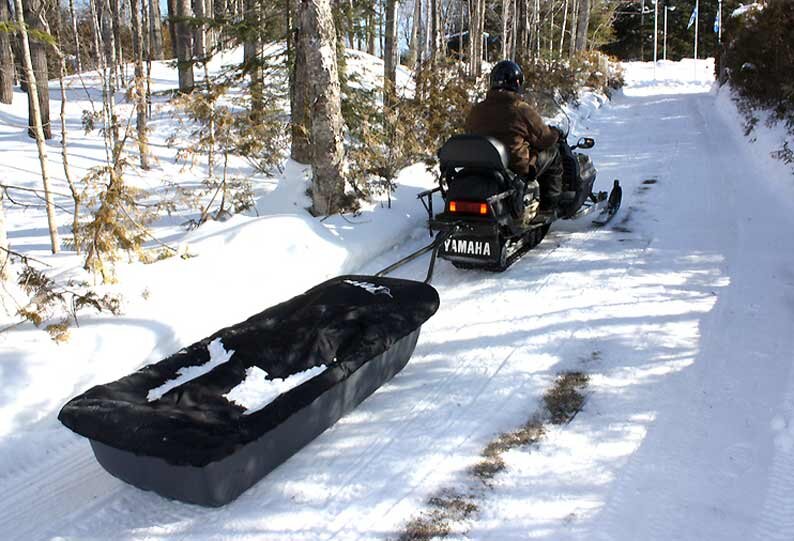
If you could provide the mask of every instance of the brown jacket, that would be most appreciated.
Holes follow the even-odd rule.
[[[471,111],[466,122],[466,133],[494,137],[506,146],[510,154],[510,169],[517,173],[527,176],[534,176],[538,152],[551,146],[558,141],[558,133],[547,126],[536,111],[516,93],[507,90],[493,89],[488,92],[485,100],[475,105]]]

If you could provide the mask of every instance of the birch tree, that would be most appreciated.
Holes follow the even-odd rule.
[[[442,18],[442,11],[443,9],[441,0],[427,0],[430,4],[430,19],[429,23],[430,35],[430,56],[431,64],[435,65],[443,59],[444,55],[443,46],[444,46],[443,35],[444,32]]]
[[[24,50],[22,56],[25,85],[28,93],[29,125],[28,133],[31,138],[35,138],[34,110],[38,110],[43,136],[47,139],[51,139],[50,110],[48,83],[48,71],[46,49],[46,45],[37,39],[32,40],[28,39],[27,53],[31,60],[32,78],[28,76],[24,64]],[[28,24],[30,29],[43,34],[46,33],[44,23],[43,25],[45,4],[43,0],[27,0],[17,13],[18,25],[24,15],[24,21]],[[30,83],[35,80],[40,87],[31,92],[30,87],[37,83]],[[34,103],[34,95],[38,101]]]
[[[21,38],[22,59],[30,98],[29,102],[33,119],[32,128],[36,140],[42,176],[52,254],[56,254],[59,250],[58,234],[54,216],[54,207],[49,186],[49,178],[43,121],[39,106],[38,86],[34,69],[29,38],[23,14],[22,0],[15,0],[15,6],[16,20]],[[44,60],[46,69],[46,53],[44,53]],[[29,0],[30,5],[36,0]],[[42,90],[46,90],[46,84]]]
[[[513,20],[513,15],[512,10],[513,4],[512,0],[502,0],[502,50],[501,55],[502,59],[512,58],[510,45],[511,45],[511,23]]]
[[[14,71],[14,62],[10,39],[11,33],[0,31],[0,103],[11,104],[13,97]],[[10,22],[10,16],[6,0],[0,0],[0,25]]]
[[[311,117],[312,165],[313,177],[312,184],[313,214],[318,215],[331,215],[339,210],[344,196],[345,168],[345,158],[343,140],[340,87],[337,68],[336,35],[331,9],[330,0],[300,0],[300,38],[304,43],[309,101],[312,105]]]
[[[420,51],[421,44],[420,39],[420,31],[422,23],[422,0],[414,0],[414,9],[410,36],[409,45],[408,65],[411,69],[415,69],[417,63],[420,59],[421,56]]]
[[[74,0],[69,0],[69,12],[75,49],[76,71],[81,74],[82,70],[82,63],[80,47],[80,38],[78,30],[76,13],[74,5]]]

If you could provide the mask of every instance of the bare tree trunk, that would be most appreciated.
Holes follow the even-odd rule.
[[[48,80],[48,71],[46,51],[46,45],[38,40],[28,40],[27,50],[31,58],[33,78],[29,77],[27,70],[24,65],[24,59],[25,51],[22,51],[23,67],[28,95],[29,123],[28,133],[31,138],[35,138],[34,109],[38,111],[41,121],[41,126],[45,139],[51,139],[50,114]],[[45,32],[45,27],[43,23],[45,3],[41,0],[29,0],[25,2],[24,12],[20,12],[18,18],[24,14],[24,18],[30,29],[39,32]],[[37,81],[38,87],[31,92],[30,84],[33,80]],[[34,103],[34,94],[38,101]]]
[[[580,0],[571,0],[571,27],[569,49],[569,56],[574,56],[576,49],[576,42],[577,28],[579,9],[579,4]]]
[[[140,167],[147,171],[150,167],[148,157],[147,114],[147,106],[143,60],[143,30],[139,14],[139,0],[130,0],[131,15],[134,64],[134,78],[136,109],[137,116],[136,121],[137,139],[140,157]]]
[[[197,21],[193,28],[194,36],[193,44],[194,46],[194,56],[200,61],[202,61],[206,55],[206,32],[204,23]],[[205,5],[206,0],[193,0],[194,14],[199,21],[205,18],[206,14]]]
[[[417,58],[419,57],[418,50],[420,46],[420,32],[422,16],[422,0],[414,0],[414,8],[409,45],[408,64],[411,69],[416,68]]]
[[[176,27],[177,27],[176,19],[178,18],[177,0],[167,0],[168,16],[168,29],[171,46],[171,58],[178,58],[178,44]],[[157,2],[160,0],[151,0]]]
[[[375,16],[372,11],[368,13],[366,27],[367,25],[367,54],[374,56],[375,54],[375,39],[376,35],[375,28]]]
[[[478,0],[468,0],[467,3],[469,24],[468,33],[468,64],[467,69],[469,75],[473,75],[477,47],[476,46],[476,28],[478,25],[476,20],[477,14],[477,6]],[[463,39],[462,32],[460,36],[461,42]]]
[[[470,23],[470,29],[469,36],[474,45],[473,54],[471,60],[471,67],[470,74],[475,77],[479,77],[482,73],[482,65],[484,53],[484,46],[483,42],[484,38],[485,0],[474,0],[473,5],[474,8],[473,19]]]
[[[526,65],[529,59],[529,49],[530,45],[529,38],[529,0],[517,0],[516,8],[516,30],[515,57],[517,62],[526,69]]]
[[[383,58],[385,46],[384,40],[385,28],[385,20],[383,8],[383,3],[387,0],[380,0],[376,3],[379,7],[377,19],[378,39],[379,46],[378,55],[381,58]]]
[[[309,89],[309,101],[312,105],[312,167],[313,171],[312,192],[313,205],[312,210],[315,215],[329,215],[338,211],[342,202],[346,172],[343,138],[340,91],[335,47],[336,36],[331,9],[330,0],[302,0],[300,5],[301,23],[300,38],[304,43]]]
[[[61,98],[61,103],[60,112],[62,160],[64,174],[72,196],[74,205],[72,225],[74,243],[76,252],[80,254],[80,243],[78,238],[79,232],[79,216],[81,197],[79,192],[72,178],[68,158],[68,147],[66,123],[66,112],[67,96],[64,82],[64,78],[66,74],[66,67],[65,58],[61,50],[56,46],[54,48],[59,60],[59,83]],[[60,24],[56,29],[55,37],[58,44],[61,44]],[[57,7],[60,9],[60,2]]]
[[[150,44],[149,51],[152,60],[160,60],[164,59],[164,47],[162,25],[162,18],[159,0],[148,0],[149,26],[149,40]]]
[[[39,107],[38,86],[34,69],[30,44],[23,14],[22,0],[15,0],[16,21],[21,35],[23,61],[25,72],[25,77],[28,82],[28,92],[31,97],[29,101],[32,111],[32,125],[37,145],[42,175],[52,253],[58,253],[59,249],[58,233],[54,217],[54,207],[49,187],[49,178],[43,121]],[[29,0],[28,5],[34,3]],[[46,53],[45,56],[45,69],[46,67]],[[46,80],[44,88],[46,89]]]
[[[109,165],[114,163],[113,157],[116,153],[116,149],[120,148],[120,143],[117,118],[115,112],[115,76],[112,67],[107,65],[105,53],[97,53],[98,69],[102,76],[103,118],[103,132],[105,143],[106,161]],[[91,12],[95,51],[102,51],[107,49],[103,41],[102,24],[97,6],[102,5],[99,0],[89,0],[89,7]]]
[[[502,49],[501,53],[502,59],[506,59],[510,57],[509,50],[509,22],[511,19],[510,9],[511,5],[511,0],[502,0]]]
[[[0,31],[0,103],[11,104],[13,97],[14,71],[14,60],[11,47],[10,37],[12,34]],[[0,24],[6,23],[10,22],[10,14],[6,0],[0,0]],[[5,257],[1,253],[0,257]]]
[[[9,246],[8,242],[6,224],[4,206],[3,202],[4,194],[0,191],[0,282],[5,282],[10,277],[9,267],[10,259]]]
[[[252,102],[252,108],[259,111],[263,102],[263,85],[260,53],[262,46],[258,31],[254,35],[249,37],[244,44],[244,60],[247,71],[250,77],[250,91]],[[249,28],[253,28],[258,29],[260,24],[260,6],[258,0],[246,0],[244,17]]]
[[[216,30],[209,28],[205,22],[204,26],[205,32],[205,46],[208,52],[214,49],[216,41]],[[213,19],[215,11],[214,0],[204,0],[205,19]]]
[[[311,150],[310,137],[311,121],[309,113],[307,66],[305,52],[306,40],[302,38],[303,32],[301,28],[300,9],[300,0],[289,0],[291,9],[293,30],[294,58],[292,66],[291,89],[291,158],[300,163],[307,164],[311,162]]]
[[[563,14],[563,18],[560,37],[559,48],[559,55],[562,56],[564,47],[565,33],[567,25],[568,5],[568,0],[564,0],[564,2],[562,10]]]
[[[550,56],[553,52],[553,46],[554,28],[553,24],[554,16],[554,4],[553,0],[550,0],[549,10],[548,10],[547,14],[549,21],[549,31],[548,38],[549,50]]]
[[[391,108],[394,104],[396,100],[396,75],[397,65],[399,61],[398,56],[397,30],[398,16],[397,12],[398,4],[397,0],[386,0],[386,18],[384,57],[384,107]]]
[[[74,5],[74,0],[69,0],[69,10],[72,29],[73,37],[75,44],[76,72],[81,73],[82,71],[82,66],[79,34],[77,26],[77,20]],[[2,0],[0,0],[3,4]]]
[[[590,11],[591,4],[590,0],[579,0],[580,4],[578,18],[576,36],[576,51],[581,52],[587,48],[587,40],[589,27]]]
[[[120,67],[121,59],[118,55],[119,49],[116,44],[116,36],[117,30],[116,25],[117,21],[114,21],[114,17],[118,16],[118,9],[113,9],[110,5],[110,0],[104,0],[102,11],[104,15],[102,16],[103,37],[108,40],[104,45],[106,52],[106,65],[111,76],[108,80],[109,86],[109,94],[114,98],[116,89],[123,86],[123,80]],[[111,114],[111,125],[114,126],[114,145],[118,140],[116,119]]]
[[[533,27],[536,46],[535,50],[536,52],[536,59],[540,56],[541,50],[541,26],[540,17],[541,13],[540,8],[540,0],[535,0],[534,16],[534,22]]]
[[[193,44],[193,36],[189,25],[184,19],[192,17],[192,10],[190,0],[177,0],[176,5],[178,22],[175,25],[177,61],[179,84],[179,91],[183,93],[190,92],[194,86],[194,73],[192,60]]]
[[[118,73],[118,80],[117,87],[122,89],[125,85],[123,69],[124,63],[123,46],[121,36],[121,15],[120,0],[109,0],[110,4],[112,35],[112,41],[111,43],[115,57],[113,61],[114,72]]]
[[[428,0],[431,4],[431,11],[430,36],[431,40],[430,47],[430,58],[431,64],[435,65],[444,58],[443,43],[443,37],[442,8],[441,0]]]

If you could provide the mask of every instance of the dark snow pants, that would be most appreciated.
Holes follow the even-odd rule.
[[[562,192],[563,176],[563,168],[558,146],[556,144],[551,147],[540,152],[537,159],[537,169],[540,173],[537,178],[540,188],[540,206],[542,210],[549,209],[553,209],[557,207]]]

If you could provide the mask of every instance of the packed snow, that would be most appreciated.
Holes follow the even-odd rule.
[[[794,539],[791,504],[794,499],[794,371],[792,367],[794,302],[792,184],[791,170],[768,154],[779,145],[780,132],[759,124],[753,144],[742,134],[742,121],[726,92],[712,89],[712,61],[626,64],[627,87],[612,100],[585,93],[580,110],[573,110],[573,136],[589,135],[598,141],[590,152],[599,171],[597,187],[606,190],[617,177],[624,187],[624,207],[608,228],[594,229],[588,221],[556,223],[542,244],[502,274],[458,270],[439,260],[433,282],[441,297],[440,311],[424,325],[415,354],[405,369],[347,416],[228,506],[210,510],[163,499],[111,477],[96,462],[87,441],[64,428],[55,418],[62,403],[94,385],[111,381],[333,276],[347,272],[374,273],[429,241],[417,192],[433,185],[422,165],[404,170],[391,210],[373,203],[358,217],[311,218],[305,210],[306,169],[289,161],[281,175],[255,177],[258,216],[240,216],[184,234],[181,216],[158,224],[156,233],[198,257],[120,265],[120,283],[106,288],[125,295],[123,316],[85,315],[67,344],[54,344],[42,331],[25,324],[2,334],[0,346],[0,538],[14,540],[196,539],[319,540],[393,539],[439,490],[471,488],[469,470],[493,436],[521,425],[540,408],[543,394],[560,371],[575,369],[590,373],[589,399],[572,424],[551,428],[539,445],[507,452],[506,467],[483,492],[478,512],[454,529],[451,539],[768,540]],[[11,106],[0,105],[3,155],[0,175],[22,186],[39,187],[35,146],[24,134],[26,103],[18,91]],[[11,247],[52,264],[55,277],[80,276],[79,259],[72,253],[48,256],[44,212],[7,206]],[[80,88],[75,81],[67,112],[77,168],[98,164],[101,143],[97,135],[82,136]],[[155,186],[165,177],[196,183],[203,173],[173,165],[173,153],[153,136],[160,168],[139,180]],[[158,63],[154,77],[161,89],[176,85],[173,69]],[[419,259],[396,275],[423,280],[427,259]],[[161,103],[152,130],[162,138],[169,113]],[[51,172],[60,172],[57,141],[48,142]],[[376,73],[377,60],[361,56],[360,62]],[[59,219],[62,234],[69,230],[66,212]]]
[[[234,350],[227,351],[223,346],[221,338],[217,338],[209,343],[207,347],[210,357],[206,363],[199,365],[181,368],[177,371],[178,377],[167,381],[156,388],[150,390],[147,395],[147,400],[150,402],[157,400],[170,391],[210,372],[214,369],[230,360],[234,353]]]
[[[231,390],[224,396],[227,400],[245,408],[244,415],[249,415],[260,410],[269,404],[279,396],[324,372],[328,368],[324,365],[319,365],[289,376],[285,378],[271,378],[267,372],[256,366],[247,369],[245,379]]]

